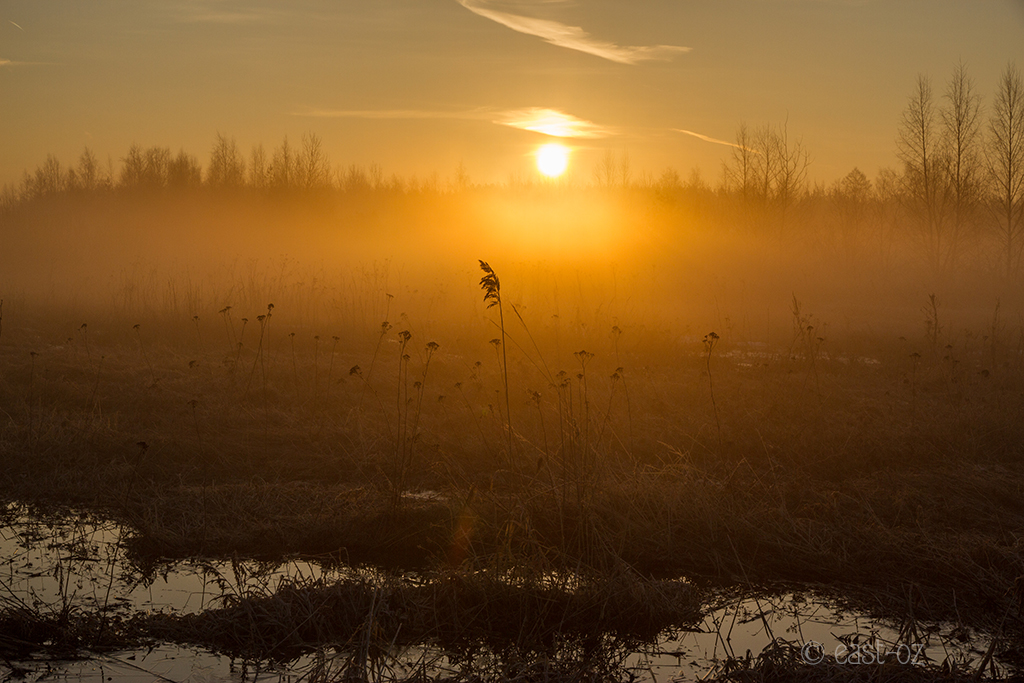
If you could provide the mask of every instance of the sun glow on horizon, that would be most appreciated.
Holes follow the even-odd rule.
[[[569,148],[563,145],[554,143],[541,146],[536,153],[536,163],[539,172],[545,176],[551,178],[555,178],[561,175],[566,171],[568,164],[570,152]]]

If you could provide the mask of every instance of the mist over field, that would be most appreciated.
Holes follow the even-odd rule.
[[[388,305],[414,329],[441,339],[463,337],[461,326],[487,319],[479,290],[478,259],[487,260],[500,274],[504,295],[534,325],[546,325],[554,314],[575,325],[578,344],[604,343],[613,324],[626,331],[631,348],[642,352],[645,342],[717,332],[730,342],[792,343],[792,298],[825,325],[830,346],[858,338],[923,340],[926,332],[922,309],[934,293],[943,311],[943,341],[963,341],[964,333],[990,324],[998,301],[1003,323],[1015,328],[1020,302],[1019,272],[1007,276],[1003,249],[986,208],[978,205],[950,266],[933,263],[926,234],[896,190],[853,170],[848,178],[794,197],[784,209],[721,187],[679,182],[673,175],[646,185],[443,187],[416,190],[373,186],[275,192],[249,188],[128,189],[119,187],[65,192],[25,201],[5,210],[0,271],[9,326],[17,315],[39,322],[109,321],[113,327],[153,320],[187,326],[195,315],[212,324],[223,307],[252,319],[273,301],[275,318],[290,330],[324,334],[376,329]]]

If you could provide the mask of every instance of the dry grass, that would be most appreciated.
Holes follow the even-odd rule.
[[[286,658],[332,642],[355,654],[346,669],[367,672],[370,644],[435,642],[454,652],[474,632],[492,649],[564,646],[564,662],[574,661],[588,635],[599,630],[639,639],[688,620],[722,588],[753,592],[809,584],[865,610],[895,618],[949,620],[986,630],[1011,649],[1021,639],[1024,507],[1024,368],[1007,332],[966,331],[945,349],[884,334],[826,339],[825,324],[794,307],[794,334],[770,346],[745,340],[739,332],[680,329],[662,320],[623,320],[582,307],[559,317],[521,306],[496,326],[485,319],[473,272],[465,288],[476,313],[440,304],[438,317],[419,320],[367,303],[356,321],[292,312],[320,294],[311,291],[258,305],[243,324],[241,311],[137,319],[114,313],[85,325],[64,313],[31,317],[6,307],[0,358],[0,497],[39,505],[92,510],[127,524],[126,549],[140,565],[195,555],[276,558],[293,554],[427,572],[432,579],[421,586],[392,579],[379,584],[295,585],[192,617],[111,624],[110,632],[193,642],[249,656]],[[88,615],[39,615],[7,610],[3,616],[24,642],[78,642],[95,629]],[[778,648],[723,674],[730,680],[840,677],[834,666],[803,671]],[[504,658],[506,680],[556,675],[520,652]],[[650,577],[694,579],[687,591]],[[585,577],[581,586],[551,585],[552,577]]]

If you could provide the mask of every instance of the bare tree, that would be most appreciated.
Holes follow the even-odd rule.
[[[788,134],[788,123],[778,127],[767,123],[751,133],[745,124],[740,124],[732,154],[731,163],[725,167],[726,186],[740,194],[741,204],[748,218],[760,220],[764,226],[773,225],[780,231],[784,230],[788,211],[806,187],[806,173],[810,158],[800,141],[791,141]]]
[[[321,139],[313,133],[303,135],[303,146],[297,162],[299,182],[305,189],[320,189],[329,186],[331,171],[329,161],[323,149]]]
[[[872,185],[864,173],[855,167],[841,181],[837,181],[829,191],[829,196],[836,218],[835,234],[840,252],[849,259],[855,257],[863,234],[872,197]]]
[[[150,189],[159,189],[165,187],[168,181],[171,156],[169,148],[152,147],[144,152],[143,185]]]
[[[610,188],[614,185],[616,174],[616,165],[613,152],[609,148],[604,154],[599,162],[595,166],[593,174],[595,183],[598,187]]]
[[[619,182],[620,187],[627,188],[632,184],[632,175],[630,159],[628,153],[624,151],[621,156],[618,170]]]
[[[751,139],[751,143],[753,151],[752,186],[754,196],[759,202],[766,210],[771,200],[778,173],[778,144],[775,138],[773,129],[768,123],[756,129]]]
[[[262,143],[252,147],[249,166],[249,182],[250,186],[256,189],[261,190],[265,189],[270,183],[270,169]]]
[[[773,150],[776,158],[775,186],[773,199],[778,209],[780,229],[784,228],[788,212],[796,200],[805,189],[807,170],[810,163],[809,153],[805,150],[800,140],[790,141],[787,122],[771,134]]]
[[[275,150],[269,171],[271,185],[277,189],[289,189],[295,185],[297,173],[297,162],[295,153],[291,149],[286,136],[280,146]]]
[[[879,262],[887,268],[893,267],[895,263],[897,241],[903,221],[902,180],[900,173],[893,168],[881,168],[875,180],[873,196],[874,201],[871,213],[871,220],[877,231]]]
[[[954,269],[968,241],[978,224],[978,216],[983,190],[983,174],[981,140],[981,101],[962,61],[957,66],[947,86],[945,95],[946,105],[941,111],[944,183],[948,199],[948,238],[944,264],[947,269]]]
[[[991,206],[995,215],[996,229],[1005,261],[1007,275],[1012,276],[1020,272],[1022,250],[1024,246],[1024,86],[1020,73],[1011,62],[1003,72],[996,95],[988,128],[989,134],[986,159],[992,190]]]
[[[245,176],[245,162],[240,153],[234,139],[229,139],[224,135],[218,132],[211,154],[211,158],[207,173],[207,184],[216,188],[237,188],[244,186]]]
[[[51,196],[60,192],[65,188],[65,178],[59,161],[53,154],[48,154],[43,164],[37,168],[33,175],[26,178],[25,194],[31,198]]]
[[[169,187],[178,188],[193,188],[201,185],[201,168],[196,157],[181,149],[176,157],[168,162],[167,173],[167,183]]]
[[[926,246],[929,261],[936,269],[942,266],[946,249],[945,192],[942,181],[942,163],[939,135],[936,130],[936,116],[930,80],[921,74],[918,79],[917,87],[903,112],[897,137],[897,156],[903,164],[903,195],[910,213],[917,221]]]
[[[13,210],[18,204],[20,199],[15,185],[10,183],[5,183],[2,189],[0,189],[0,214]]]
[[[452,184],[453,191],[457,192],[461,192],[470,188],[471,184],[470,176],[464,163],[461,159],[455,170],[454,176]],[[376,183],[373,178],[373,167],[371,164],[371,186],[375,187]]]
[[[746,201],[750,199],[753,191],[753,179],[754,157],[753,142],[746,123],[741,123],[736,135],[736,142],[732,150],[731,163],[727,163],[724,169],[725,181],[727,188],[737,191],[741,194],[742,199]]]
[[[93,152],[87,146],[79,158],[78,166],[74,170],[74,187],[84,191],[92,191],[98,189],[105,182],[101,174],[98,160]]]
[[[348,193],[360,193],[369,191],[372,187],[370,177],[363,168],[355,164],[351,164],[347,169],[343,170],[339,168],[337,172],[338,183],[343,190]]]
[[[143,185],[145,176],[145,155],[142,147],[136,143],[131,145],[126,156],[122,160],[123,163],[120,176],[120,185],[125,188],[132,189],[137,189]]]

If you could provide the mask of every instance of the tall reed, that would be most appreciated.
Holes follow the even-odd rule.
[[[502,301],[500,291],[500,281],[494,270],[484,260],[479,260],[480,267],[484,274],[480,281],[480,285],[484,292],[484,299],[488,309],[497,306],[499,311],[499,324],[501,331],[502,378],[506,405],[506,423],[508,452],[507,457],[509,469],[513,467],[513,436],[510,407],[506,344],[506,333],[504,323]]]

